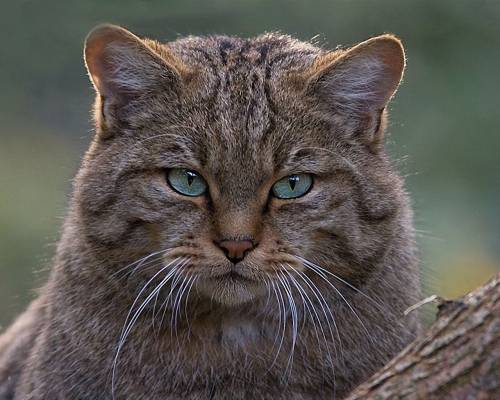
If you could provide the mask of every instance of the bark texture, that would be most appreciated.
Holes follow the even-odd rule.
[[[371,378],[353,391],[347,398],[348,400],[371,399],[500,399],[500,273],[488,283],[462,298],[452,301],[439,301],[437,319],[424,336],[416,340]]]

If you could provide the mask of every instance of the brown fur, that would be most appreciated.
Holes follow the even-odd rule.
[[[165,45],[139,38],[118,27],[101,26],[87,38],[86,64],[98,92],[95,109],[97,132],[74,183],[74,193],[51,274],[38,299],[0,339],[0,399],[30,400],[53,399],[111,399],[113,364],[122,327],[137,296],[134,312],[167,273],[154,277],[165,264],[179,256],[189,260],[180,273],[192,287],[171,280],[140,314],[117,358],[114,383],[114,399],[328,399],[342,396],[379,368],[416,336],[419,325],[415,315],[404,317],[402,312],[418,298],[418,275],[410,207],[401,179],[394,171],[384,149],[385,108],[401,79],[405,57],[399,40],[388,35],[372,39],[349,50],[326,51],[283,35],[267,34],[249,40],[221,36],[184,38]],[[187,198],[171,190],[165,179],[166,169],[182,166],[198,171],[209,184],[208,196]],[[308,194],[292,201],[269,197],[272,184],[285,175],[304,172],[314,174],[314,186]],[[233,266],[214,242],[230,239],[249,239],[258,245],[241,262]],[[326,275],[328,282],[294,255],[310,260],[347,282]],[[298,333],[292,360],[292,311],[289,296],[297,307]],[[172,288],[173,298],[180,299],[180,313],[169,303],[162,307]],[[127,267],[133,262],[167,247],[171,250]],[[299,282],[312,301],[304,307],[304,296],[293,283]],[[309,276],[309,287],[298,271]],[[315,285],[326,303],[311,289]]]

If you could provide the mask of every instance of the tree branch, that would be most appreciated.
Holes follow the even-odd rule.
[[[417,339],[372,377],[353,391],[347,398],[348,400],[373,399],[500,399],[500,273],[483,286],[456,301],[439,301],[437,319],[424,336]]]

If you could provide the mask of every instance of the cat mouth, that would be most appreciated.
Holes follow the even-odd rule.
[[[236,264],[226,265],[222,268],[213,270],[211,275],[210,280],[220,283],[232,283],[240,285],[254,285],[258,284],[259,280],[257,276],[244,265]]]
[[[236,268],[231,268],[230,270],[216,275],[216,276],[212,277],[212,279],[220,282],[221,281],[226,281],[238,283],[255,283],[255,281],[242,272],[235,269]]]
[[[252,280],[240,272],[239,272],[233,268],[230,268],[232,269],[228,272],[220,276],[219,278],[226,279],[233,281],[253,283],[253,280]]]
[[[227,306],[238,306],[249,302],[253,300],[257,297],[263,297],[266,293],[265,288],[258,276],[253,274],[246,265],[229,265],[227,264],[218,268],[214,268],[206,278],[199,281],[198,290],[212,300]]]

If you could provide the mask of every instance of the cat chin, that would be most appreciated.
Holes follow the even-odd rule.
[[[261,297],[265,294],[265,290],[255,282],[246,279],[236,278],[232,276],[220,276],[222,277],[211,278],[201,282],[198,282],[197,289],[200,294],[210,299],[211,301],[227,307],[236,307],[245,305]]]

